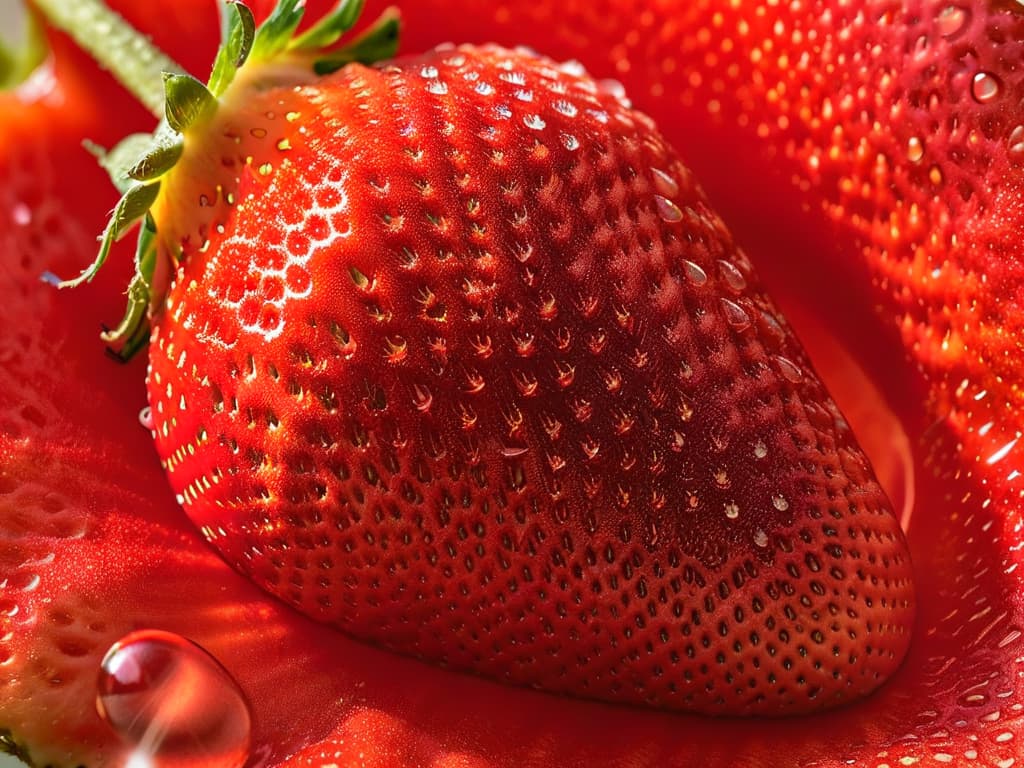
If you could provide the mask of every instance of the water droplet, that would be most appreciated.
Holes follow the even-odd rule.
[[[1017,125],[1010,134],[1008,142],[1009,146],[1009,151],[1014,160],[1019,161],[1024,160],[1024,125]]]
[[[573,134],[563,133],[560,136],[563,144],[568,151],[576,151],[580,145],[579,141]]]
[[[803,378],[803,374],[799,367],[789,359],[782,356],[775,356],[775,361],[782,376],[792,383],[797,383],[801,382]]]
[[[754,537],[754,542],[756,546],[763,548],[768,546],[768,536],[762,529],[758,528],[755,532]]]
[[[155,429],[155,425],[153,417],[151,406],[146,406],[140,410],[138,419],[141,425],[146,429],[151,432]]]
[[[433,80],[428,83],[427,88],[428,92],[435,95],[443,95],[448,93],[448,88],[446,84],[439,80]]]
[[[980,71],[974,75],[971,85],[971,92],[974,99],[980,103],[988,103],[997,97],[1001,87],[998,78],[994,75],[985,71]]]
[[[766,457],[768,453],[768,449],[767,446],[763,440],[759,440],[754,444],[753,449],[754,456],[758,459],[762,459]]]
[[[661,195],[655,195],[654,198],[656,208],[659,215],[664,221],[671,223],[677,222],[681,220],[683,215],[682,212],[676,204],[667,198]]]
[[[687,260],[683,260],[683,265],[686,272],[686,276],[689,281],[698,286],[704,285],[707,281],[707,273],[697,264]]]
[[[247,701],[233,678],[214,658],[197,645],[176,634],[155,630],[141,630],[129,634],[113,645],[102,661],[97,687],[97,708],[100,715],[131,748],[133,761],[157,768],[241,768],[249,756],[251,735],[251,717]]]
[[[735,265],[728,261],[724,260],[719,260],[718,264],[721,277],[732,290],[738,293],[746,289],[747,285],[745,277]]]
[[[677,195],[679,191],[678,184],[673,177],[664,171],[656,168],[651,169],[655,187],[661,194],[667,197],[673,197]]]
[[[946,37],[952,36],[963,29],[969,18],[969,11],[963,8],[951,5],[945,8],[938,14],[936,26],[940,34]]]
[[[726,517],[730,519],[734,519],[738,518],[740,511],[738,505],[733,502],[725,503],[724,509]]]
[[[789,509],[789,503],[784,496],[780,495],[773,496],[772,501],[775,508],[779,511],[785,511]]]
[[[739,305],[727,299],[721,299],[721,305],[725,314],[726,319],[730,326],[739,331],[749,328],[751,324],[750,318],[746,311]]]
[[[486,96],[491,95],[495,92],[493,86],[486,82],[481,81],[476,85],[474,90],[479,94]]]
[[[915,136],[910,138],[907,145],[907,156],[910,161],[916,163],[920,161],[924,154],[924,147],[921,139]]]
[[[524,125],[529,128],[535,130],[542,130],[546,127],[546,123],[539,115],[534,114],[530,115],[524,116],[523,121]]]
[[[439,73],[436,67],[427,65],[423,67],[420,73],[423,78],[428,79],[434,79],[438,77]]]

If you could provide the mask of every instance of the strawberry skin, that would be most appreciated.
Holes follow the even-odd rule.
[[[913,614],[913,591],[906,542],[864,455],[792,335],[692,177],[646,118],[630,109],[616,87],[523,53],[469,47],[444,49],[377,68],[354,67],[299,87],[253,89],[238,111],[222,110],[170,178],[176,197],[161,209],[178,211],[213,185],[200,174],[211,156],[237,177],[223,216],[191,243],[153,330],[148,385],[158,451],[184,509],[229,562],[299,610],[387,648],[509,682],[608,700],[719,714],[781,714],[818,710],[867,694],[893,673],[906,651]]]

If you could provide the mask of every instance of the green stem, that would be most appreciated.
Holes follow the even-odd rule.
[[[184,69],[156,47],[149,38],[141,34],[99,0],[33,0],[52,25],[67,33],[98,62],[112,73],[117,80],[157,117],[164,117],[165,94],[163,72],[182,73]]]

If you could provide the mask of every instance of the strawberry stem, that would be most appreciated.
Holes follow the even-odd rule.
[[[164,115],[165,101],[164,72],[184,72],[183,68],[156,47],[151,40],[133,28],[120,16],[99,0],[35,0],[35,4],[52,24],[68,34],[99,63],[105,68],[155,116],[161,119]]]

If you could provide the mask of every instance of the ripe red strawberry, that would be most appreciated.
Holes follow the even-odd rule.
[[[616,85],[596,83],[571,66],[500,48],[447,48],[370,69],[354,64],[331,76],[302,75],[286,52],[324,35],[322,26],[289,44],[302,10],[285,1],[255,36],[253,59],[228,86],[239,50],[221,57],[208,91],[185,76],[168,79],[168,131],[136,165],[104,244],[149,207],[127,322],[113,337],[134,345],[144,293],[155,299],[149,385],[157,448],[184,509],[233,565],[304,612],[391,649],[510,682],[595,698],[712,713],[790,713],[831,707],[871,691],[893,672],[905,653],[913,611],[910,566],[900,528],[850,431],[698,186],[646,118],[630,109]],[[169,257],[180,265],[161,304],[161,262]],[[369,43],[359,42],[348,57],[363,58]]]

